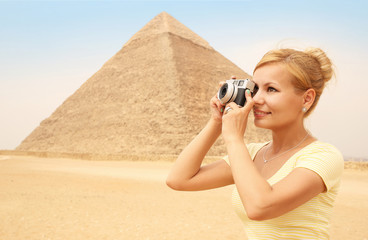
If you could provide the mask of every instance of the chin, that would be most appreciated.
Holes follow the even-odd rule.
[[[262,120],[254,119],[254,125],[259,128],[270,129],[271,129],[271,125],[268,123],[267,122],[267,121]]]

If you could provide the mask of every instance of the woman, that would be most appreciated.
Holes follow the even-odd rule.
[[[321,95],[326,82],[333,76],[332,63],[321,49],[312,48],[304,51],[281,49],[268,52],[257,65],[253,74],[253,80],[259,88],[253,98],[248,90],[245,94],[247,102],[243,108],[232,102],[224,107],[215,96],[211,100],[212,115],[206,126],[180,154],[167,179],[167,185],[174,189],[188,191],[209,189],[235,184],[236,188],[233,193],[233,203],[235,210],[244,224],[248,239],[329,239],[328,228],[331,211],[339,186],[340,179],[343,169],[343,157],[336,148],[313,137],[304,127],[304,120],[314,109]],[[248,115],[252,109],[255,117],[254,123],[258,127],[272,130],[272,142],[245,144],[244,139]],[[224,140],[228,155],[223,159],[201,167],[203,158],[221,133]]]

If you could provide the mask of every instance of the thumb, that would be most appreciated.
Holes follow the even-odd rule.
[[[246,99],[246,103],[244,107],[243,106],[243,110],[249,113],[252,109],[254,105],[254,101],[252,97],[249,89],[246,89],[245,94]]]

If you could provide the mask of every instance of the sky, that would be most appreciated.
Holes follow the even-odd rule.
[[[352,0],[348,1],[312,0],[287,1],[265,0],[211,1],[207,0],[187,1],[11,1],[0,1],[0,149],[14,149],[46,118],[71,95],[128,41],[137,32],[147,23],[158,14],[165,11],[203,38],[217,51],[251,75],[258,60],[269,50],[281,47],[303,49],[310,46],[323,48],[334,64],[336,75],[325,90],[315,111],[306,121],[306,126],[314,136],[339,148],[345,157],[368,158],[368,147],[366,143],[368,135],[368,94],[368,84],[366,73],[368,66],[368,1]]]

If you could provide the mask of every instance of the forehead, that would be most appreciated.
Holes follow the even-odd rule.
[[[292,85],[292,81],[294,80],[294,76],[287,70],[285,65],[280,63],[274,63],[270,64],[267,64],[258,68],[254,73],[253,77],[253,81],[258,85],[269,84],[270,82],[275,83],[281,85]]]

